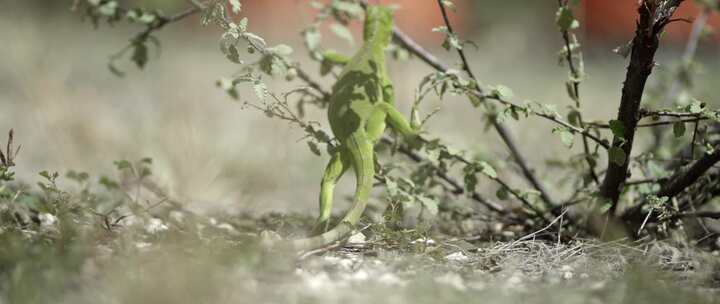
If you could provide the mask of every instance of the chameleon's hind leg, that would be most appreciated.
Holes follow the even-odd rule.
[[[332,157],[327,166],[322,177],[319,201],[320,214],[314,229],[313,230],[313,234],[325,232],[329,229],[329,222],[332,210],[333,194],[335,186],[337,182],[343,174],[349,168],[350,164],[347,160],[347,156],[343,156],[343,150],[339,149]]]

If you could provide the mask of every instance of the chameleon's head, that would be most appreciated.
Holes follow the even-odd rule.
[[[369,41],[375,39],[380,39],[383,43],[385,45],[390,43],[392,37],[393,17],[393,13],[391,9],[387,7],[379,5],[373,5],[367,7],[364,30],[364,41]]]

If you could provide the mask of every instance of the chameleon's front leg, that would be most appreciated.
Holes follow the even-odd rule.
[[[391,104],[387,103],[378,103],[376,106],[378,110],[383,112],[384,114],[385,121],[390,124],[391,128],[396,131],[412,146],[417,145],[419,140],[419,129],[412,126],[410,122]]]
[[[329,229],[329,220],[331,215],[334,189],[337,182],[348,168],[350,164],[347,160],[347,157],[343,156],[342,149],[338,149],[333,155],[326,168],[322,177],[319,201],[320,214],[314,229],[313,230],[314,234],[325,232]]]

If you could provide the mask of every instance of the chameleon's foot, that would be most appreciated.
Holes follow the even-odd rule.
[[[311,235],[318,235],[327,232],[329,229],[330,220],[328,219],[318,219],[318,220],[312,230]]]
[[[410,135],[405,138],[405,141],[409,148],[413,150],[416,150],[421,149],[424,143],[423,139],[420,135],[420,132],[415,132],[414,134]]]

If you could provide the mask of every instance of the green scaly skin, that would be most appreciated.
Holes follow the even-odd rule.
[[[346,64],[333,88],[328,111],[328,116],[332,131],[340,143],[326,168],[321,183],[320,200],[320,215],[318,219],[317,226],[322,233],[313,237],[288,241],[277,246],[299,251],[304,251],[322,248],[342,240],[350,234],[358,223],[367,205],[371,190],[375,173],[374,160],[374,146],[379,140],[388,124],[408,141],[416,141],[418,132],[395,107],[393,88],[386,71],[384,51],[390,43],[392,36],[393,18],[391,9],[381,6],[371,6],[367,9],[364,27],[364,45]],[[339,224],[328,231],[331,212],[334,187],[338,180],[350,167],[354,170],[356,177],[356,190],[351,207]]]

